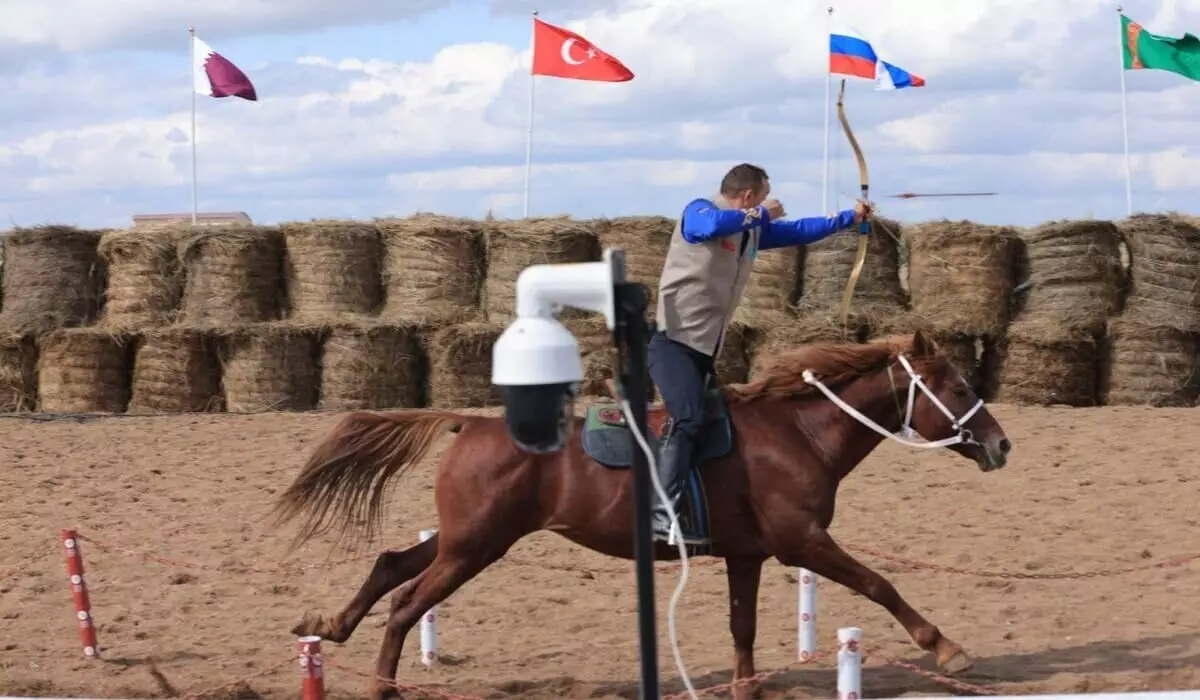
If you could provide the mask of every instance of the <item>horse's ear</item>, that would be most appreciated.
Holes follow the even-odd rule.
[[[936,354],[936,346],[932,340],[923,331],[918,329],[913,335],[912,344],[912,350],[914,357],[929,357]]]

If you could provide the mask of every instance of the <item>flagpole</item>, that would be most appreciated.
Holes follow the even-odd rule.
[[[195,47],[194,26],[189,25],[188,29],[189,35],[189,49],[190,59],[189,72],[192,84],[191,99],[191,221],[194,226],[197,222],[197,157],[196,134],[197,128],[195,70]]]
[[[528,112],[526,157],[525,164],[523,217],[528,219],[529,213],[531,182],[532,156],[533,129],[535,102],[535,76],[532,69],[533,53],[535,49],[536,25],[538,10],[532,10],[533,22],[531,40],[531,59]]]
[[[832,74],[829,68],[829,44],[832,27],[832,15],[835,8],[828,6],[827,11],[826,56],[825,55],[826,70],[823,152],[823,185],[821,211],[824,215],[829,213],[828,203],[829,183],[829,156],[830,134],[830,113]]]
[[[1122,113],[1122,125],[1124,148],[1125,177],[1127,208],[1127,216],[1133,216],[1132,189],[1132,179],[1130,157],[1127,108],[1124,49],[1125,39],[1119,35],[1119,63]],[[1118,25],[1122,26],[1121,20],[1124,7],[1118,6],[1116,10],[1118,15]]]

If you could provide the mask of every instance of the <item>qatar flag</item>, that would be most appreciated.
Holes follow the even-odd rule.
[[[254,86],[245,74],[230,61],[216,52],[207,44],[193,35],[193,77],[194,89],[198,94],[218,98],[234,96],[250,101],[257,101],[257,96]]]

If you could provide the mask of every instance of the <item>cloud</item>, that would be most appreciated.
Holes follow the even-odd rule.
[[[580,0],[557,5],[547,20],[577,30],[635,70],[634,82],[613,84],[537,79],[534,129],[533,214],[571,212],[581,216],[677,212],[689,199],[711,193],[725,170],[741,160],[763,164],[793,215],[821,213],[825,79],[824,3],[765,0]],[[883,94],[854,79],[847,87],[846,112],[868,159],[874,192],[990,190],[1002,196],[973,200],[879,200],[887,215],[904,220],[943,217],[1026,224],[1064,216],[1125,214],[1115,14],[1102,0],[1011,1],[1002,8],[984,0],[914,0],[847,7],[837,15],[865,34],[888,59],[927,78],[929,87]],[[366,54],[324,52],[246,68],[259,90],[260,102],[198,98],[198,165],[202,209],[247,211],[258,222],[333,216],[368,217],[427,209],[478,217],[491,208],[499,217],[521,214],[529,89],[528,45],[493,42],[457,43],[450,37],[428,61],[397,62]],[[45,56],[0,79],[0,180],[0,217],[25,222],[55,219],[90,225],[122,225],[133,212],[184,210],[190,204],[190,96],[175,67],[105,48],[135,43],[150,48],[175,17],[161,2],[130,0],[131,11],[105,14],[85,3],[5,1],[0,40],[41,48]],[[1136,202],[1193,211],[1200,157],[1191,121],[1200,106],[1200,86],[1175,75],[1146,71],[1126,75]],[[393,20],[453,1],[232,4],[209,3],[205,23],[231,32],[264,33]],[[847,205],[857,188],[857,170],[835,115],[830,114],[831,207]],[[1159,34],[1200,26],[1200,0],[1178,1],[1156,15],[1135,18]],[[529,11],[520,0],[491,0],[495,22]],[[68,21],[51,23],[43,6],[67,11]]]

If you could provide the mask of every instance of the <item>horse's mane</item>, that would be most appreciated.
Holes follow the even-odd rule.
[[[896,354],[905,353],[915,365],[939,361],[943,359],[935,343],[926,337],[924,354],[915,354],[914,334],[883,337],[866,343],[844,343],[826,342],[807,345],[778,353],[762,370],[757,378],[744,384],[733,384],[723,387],[725,399],[731,403],[743,403],[759,399],[781,399],[802,397],[817,392],[817,388],[806,383],[803,378],[804,369],[811,370],[826,386],[833,386],[884,367]]]

